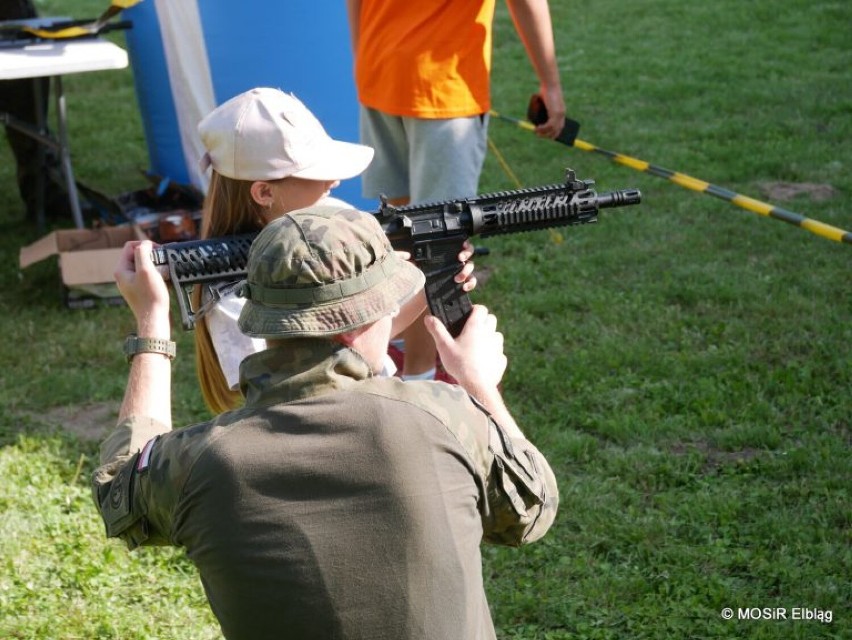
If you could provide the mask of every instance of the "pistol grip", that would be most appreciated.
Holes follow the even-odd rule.
[[[423,271],[426,278],[425,291],[431,313],[442,321],[454,338],[459,335],[471,310],[470,299],[460,283],[455,282],[454,277],[464,267],[458,260],[458,254],[462,249],[466,237],[462,234],[453,234],[445,237],[420,240],[415,240],[412,253],[415,264]]]
[[[472,306],[468,294],[462,289],[462,285],[454,281],[454,276],[461,268],[460,264],[458,268],[442,270],[431,274],[427,274],[425,290],[430,312],[442,321],[452,336],[456,337],[460,334],[467,319],[471,312]]]

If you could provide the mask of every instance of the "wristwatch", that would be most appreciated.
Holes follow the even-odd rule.
[[[167,356],[170,360],[175,358],[176,352],[176,342],[167,339],[151,338],[146,338],[138,337],[135,333],[131,333],[126,337],[123,350],[128,362],[131,362],[134,356],[140,353],[158,353]]]

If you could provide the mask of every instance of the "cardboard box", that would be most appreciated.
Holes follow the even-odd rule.
[[[71,308],[88,308],[100,304],[121,304],[123,301],[114,283],[114,272],[124,243],[129,240],[146,238],[145,234],[136,225],[122,225],[92,229],[71,229],[54,231],[31,244],[20,249],[19,264],[22,269],[53,256],[57,256],[62,283],[65,305]]]

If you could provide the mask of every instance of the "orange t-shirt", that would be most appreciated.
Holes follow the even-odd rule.
[[[495,0],[361,0],[359,45],[356,54],[355,77],[360,101],[363,105],[389,114],[433,119],[471,116],[487,112],[490,107],[490,82],[492,30]]]

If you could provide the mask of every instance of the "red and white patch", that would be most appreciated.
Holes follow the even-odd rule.
[[[149,440],[143,448],[137,462],[136,471],[141,472],[147,469],[149,465],[152,449],[157,439],[156,437]]]

